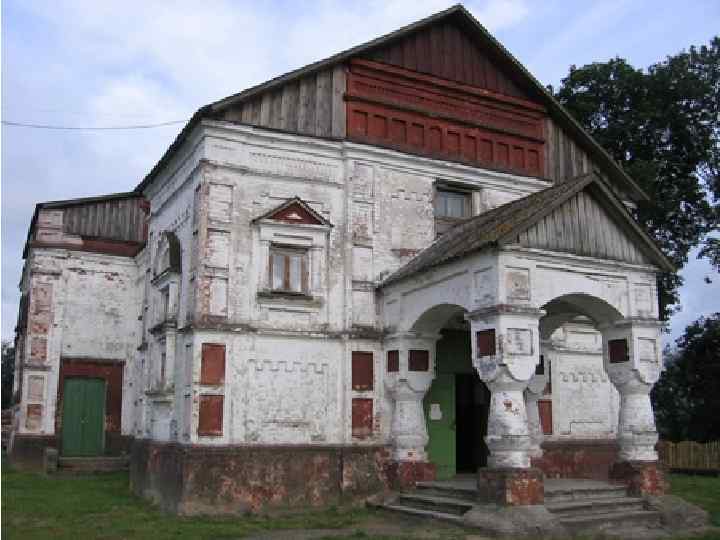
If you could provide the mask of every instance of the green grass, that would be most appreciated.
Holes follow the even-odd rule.
[[[180,518],[162,513],[147,502],[129,493],[127,473],[71,477],[67,476],[49,477],[38,474],[10,471],[3,467],[2,480],[2,538],[21,538],[25,540],[52,538],[78,540],[93,538],[110,540],[131,538],[160,540],[169,539],[236,538],[268,529],[349,528],[364,520],[370,511],[363,509],[329,510],[303,513],[279,518],[249,517],[235,518]]]
[[[712,526],[720,527],[720,477],[674,474],[670,475],[671,493],[703,508],[710,513]]]
[[[28,540],[52,538],[76,540],[95,539],[111,540],[122,539],[227,539],[260,534],[265,531],[286,529],[290,538],[295,535],[290,530],[324,529],[317,538],[383,539],[414,538],[461,539],[469,532],[449,525],[407,522],[364,508],[352,508],[311,511],[281,517],[181,518],[163,513],[143,499],[133,496],[129,491],[127,473],[87,476],[59,476],[49,477],[39,474],[14,471],[4,465],[2,476],[2,538]],[[720,527],[720,478],[678,475],[670,475],[672,493],[704,508],[711,513],[713,524]],[[720,539],[717,532],[711,532],[694,540]]]

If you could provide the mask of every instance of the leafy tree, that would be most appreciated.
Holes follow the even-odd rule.
[[[1,379],[2,385],[1,389],[2,407],[4,409],[12,405],[15,362],[15,350],[9,341],[3,341],[1,345],[1,351],[2,357],[0,369],[1,373]]]
[[[705,46],[691,48],[643,70],[637,69],[621,58],[570,69],[569,75],[564,79],[556,97],[650,196],[650,200],[639,205],[635,216],[679,268],[686,263],[691,249],[702,244],[701,256],[708,258],[720,270],[720,240],[707,234],[717,230],[720,219],[720,35]],[[666,319],[678,301],[677,288],[683,283],[680,275],[664,275],[660,281],[661,311]]]
[[[675,441],[684,440],[693,440],[702,442],[720,439],[720,347],[720,313],[716,313],[711,316],[699,319],[687,327],[684,335],[676,340],[676,350],[672,351],[666,361],[666,368],[651,394],[658,430],[662,438]]]

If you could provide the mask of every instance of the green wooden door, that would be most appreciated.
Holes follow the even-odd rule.
[[[69,378],[64,380],[63,401],[62,440],[62,453],[66,456],[89,456],[102,455],[104,448],[105,388],[105,381],[101,379],[83,378]]]
[[[447,479],[453,477],[456,473],[456,443],[455,420],[455,373],[438,373],[424,399],[424,406],[429,438],[428,448],[429,460],[437,466],[437,479]]]

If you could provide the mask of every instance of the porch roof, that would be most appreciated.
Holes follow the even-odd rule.
[[[638,225],[625,206],[613,193],[600,176],[592,172],[552,186],[508,203],[469,219],[452,228],[390,276],[383,281],[381,287],[404,279],[437,266],[448,263],[485,248],[516,243],[517,237],[581,191],[589,189],[592,193],[634,241],[652,263],[664,271],[675,271],[674,266],[645,231]]]

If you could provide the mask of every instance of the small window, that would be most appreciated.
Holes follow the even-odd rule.
[[[307,250],[277,247],[271,247],[270,254],[269,268],[270,274],[269,279],[271,290],[276,291],[308,294],[308,254]]]
[[[471,211],[471,200],[470,193],[466,192],[441,189],[437,189],[435,203],[435,214],[437,218],[460,219],[464,219],[470,217]]]

